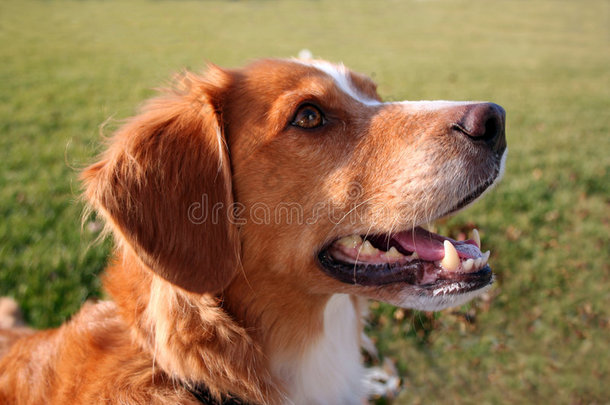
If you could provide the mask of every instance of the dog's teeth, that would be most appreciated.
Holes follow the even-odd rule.
[[[357,235],[352,235],[341,238],[337,242],[338,244],[349,248],[355,248],[359,246],[362,242],[362,240],[361,236]]]
[[[488,261],[490,256],[490,252],[489,250],[483,254],[483,264],[487,264]]]
[[[452,272],[458,269],[460,264],[460,260],[457,251],[451,242],[445,239],[444,244],[444,257],[441,262],[442,267],[445,269]]]
[[[467,259],[466,261],[462,263],[463,270],[466,272],[470,272],[473,268],[474,264],[474,260],[472,259]]]
[[[478,258],[474,260],[474,266],[477,270],[481,268],[482,266],[482,264],[483,258]]]
[[[414,259],[419,259],[419,257],[417,253],[418,252],[413,252],[410,256],[411,259],[416,260]]]
[[[395,247],[391,247],[385,254],[387,258],[392,259],[399,259],[404,257],[404,255],[399,252]]]
[[[472,238],[475,242],[478,248],[482,247],[481,246],[481,242],[479,233],[477,229],[475,227],[472,232]]]
[[[379,253],[379,250],[372,245],[368,240],[365,240],[362,245],[360,252],[361,254],[373,256]]]

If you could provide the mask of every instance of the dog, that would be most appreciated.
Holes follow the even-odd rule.
[[[69,321],[55,330],[34,332],[24,327],[3,330],[0,366],[0,404],[198,404],[202,403],[303,404],[359,404],[367,400],[362,381],[365,371],[361,358],[362,317],[368,299],[429,311],[460,305],[490,288],[494,278],[476,230],[469,240],[458,241],[425,230],[422,225],[459,211],[480,197],[502,177],[507,152],[504,109],[494,103],[433,101],[383,102],[370,78],[323,60],[265,59],[239,69],[224,69],[211,64],[203,74],[184,73],[177,78],[175,86],[147,103],[140,114],[126,122],[112,137],[98,161],[83,171],[84,196],[115,237],[116,249],[103,281],[111,300],[88,303]]]

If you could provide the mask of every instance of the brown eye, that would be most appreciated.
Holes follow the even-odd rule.
[[[316,128],[321,126],[325,124],[325,119],[322,112],[317,107],[307,104],[300,107],[297,111],[292,121],[292,125],[306,129]]]

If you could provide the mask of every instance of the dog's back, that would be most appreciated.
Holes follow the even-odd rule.
[[[32,331],[24,327],[22,318],[17,304],[13,299],[6,297],[0,297],[0,360],[15,342],[15,341],[24,336],[30,335]]]

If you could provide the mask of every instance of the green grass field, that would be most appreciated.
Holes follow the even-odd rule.
[[[509,159],[505,180],[494,192],[465,212],[437,226],[444,233],[454,235],[475,225],[482,231],[483,246],[492,250],[491,262],[498,276],[492,292],[464,307],[434,314],[400,310],[374,302],[370,331],[384,355],[396,359],[406,387],[396,402],[402,404],[433,403],[595,404],[610,403],[610,5],[609,1],[440,0],[436,1],[259,1],[1,1],[0,13],[0,294],[17,298],[29,323],[39,328],[55,326],[71,316],[87,298],[102,296],[98,279],[110,250],[110,242],[94,243],[97,233],[94,224],[81,224],[78,173],[101,149],[100,125],[109,119],[106,134],[182,67],[199,70],[210,60],[222,66],[238,66],[260,56],[288,57],[307,47],[317,56],[345,64],[375,78],[385,99],[442,99],[491,100],[506,107]]]

